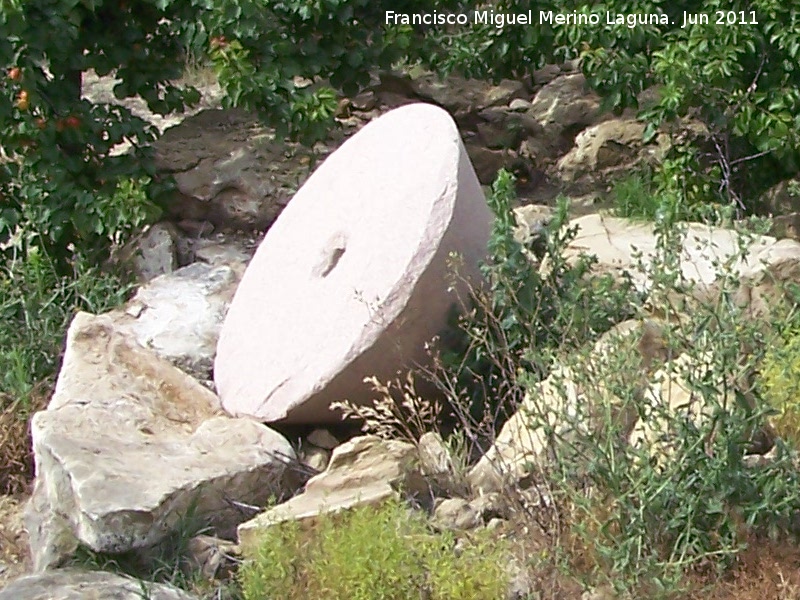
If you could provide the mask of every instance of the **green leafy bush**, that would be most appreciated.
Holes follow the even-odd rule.
[[[680,179],[697,192],[687,201],[731,205],[743,212],[752,207],[749,202],[766,188],[800,170],[800,71],[796,67],[800,52],[800,12],[795,4],[764,0],[716,0],[664,2],[660,0],[620,0],[605,3],[551,0],[537,3],[534,12],[535,26],[497,27],[490,23],[456,31],[444,29],[430,33],[439,41],[428,60],[446,71],[456,71],[480,78],[523,77],[547,62],[578,58],[589,85],[599,93],[605,107],[619,111],[627,107],[638,107],[639,92],[657,85],[659,92],[656,102],[642,111],[640,117],[647,122],[645,137],[651,140],[661,125],[689,118],[700,120],[707,132],[690,141],[694,156],[684,168]],[[639,23],[631,27],[606,20],[606,11],[614,15],[661,15],[659,22]],[[499,14],[526,14],[531,4],[522,0],[501,0],[490,7]],[[683,27],[683,13],[707,15],[709,23]],[[553,20],[536,23],[541,12],[572,16],[567,24],[556,24]],[[680,161],[685,149],[677,148],[669,158]],[[591,15],[598,17],[596,25],[580,21]],[[680,135],[672,140],[681,147]]]
[[[755,536],[783,537],[798,533],[794,528],[800,509],[800,475],[795,466],[795,450],[778,440],[772,460],[747,460],[747,454],[769,448],[771,407],[762,400],[753,379],[761,353],[743,350],[764,348],[776,329],[768,317],[753,321],[732,299],[738,282],[729,264],[719,264],[718,295],[662,322],[666,357],[652,372],[643,371],[641,347],[612,343],[613,351],[598,359],[591,343],[582,350],[561,352],[557,360],[572,367],[573,381],[582,393],[572,412],[540,402],[530,414],[535,426],[541,427],[553,441],[552,455],[546,471],[549,483],[561,502],[594,584],[607,581],[619,588],[635,588],[651,597],[676,593],[687,570],[708,568],[723,571],[736,564],[736,558]],[[671,307],[676,289],[691,294],[692,287],[675,268],[682,231],[664,223],[658,230],[660,255],[647,271],[653,279],[648,304]],[[665,381],[667,371],[676,374],[686,391],[685,399],[673,405],[651,390]],[[636,420],[654,432],[639,443],[630,437]],[[524,375],[519,379],[535,399],[537,377]],[[744,248],[751,236],[742,232],[740,242]],[[673,394],[679,384],[672,379]],[[555,386],[566,394],[566,385]]]
[[[19,398],[25,396],[37,382],[52,377],[58,364],[66,330],[76,311],[83,310],[99,314],[122,303],[131,287],[117,276],[102,272],[83,263],[75,263],[73,274],[60,276],[52,259],[35,246],[26,248],[26,252],[0,268],[0,392]]]
[[[156,2],[41,0],[26,1],[6,0],[0,6],[0,67],[5,75],[0,80],[0,119],[4,124],[3,152],[0,161],[0,245],[23,229],[37,234],[37,245],[51,256],[62,274],[69,272],[69,263],[76,253],[97,260],[107,254],[112,240],[140,223],[121,222],[118,198],[127,181],[137,181],[150,201],[160,198],[169,187],[156,178],[149,143],[156,137],[156,130],[122,106],[92,103],[81,97],[82,72],[93,69],[102,76],[114,73],[120,80],[113,90],[119,100],[139,94],[154,112],[165,115],[199,99],[196,89],[177,87],[170,82],[182,74],[180,23],[193,13],[190,2]],[[126,141],[133,151],[121,154],[111,151]],[[150,206],[146,218],[155,216]]]
[[[614,214],[618,217],[653,221],[657,217],[661,204],[660,198],[654,193],[654,188],[651,172],[643,170],[631,174],[617,180],[613,183],[610,196]]]
[[[360,507],[338,515],[319,518],[312,527],[296,522],[283,523],[266,529],[239,572],[245,600],[327,598],[334,600],[404,600],[421,597],[437,600],[499,600],[506,596],[508,577],[508,549],[504,543],[479,534],[455,551],[455,538],[449,533],[434,534],[428,529],[424,517],[410,510],[400,502],[392,501],[376,507]]]
[[[674,149],[657,168],[647,167],[616,180],[611,187],[610,196],[612,209],[615,216],[637,220],[671,222],[689,221],[720,225],[730,221],[734,212],[732,208],[715,200],[709,200],[713,195],[712,187],[716,176],[712,173],[700,174],[700,168],[695,149],[689,145]]]
[[[92,103],[82,97],[82,73],[93,70],[100,76],[114,75],[118,80],[113,91],[118,100],[140,95],[156,115],[179,111],[200,100],[195,88],[177,84],[189,53],[198,58],[210,54],[230,104],[260,110],[266,121],[286,133],[320,137],[331,125],[338,98],[330,86],[307,88],[295,83],[296,75],[311,81],[327,77],[333,89],[353,91],[369,82],[369,68],[389,64],[401,56],[403,35],[381,31],[382,10],[363,0],[331,1],[313,6],[302,1],[278,4],[241,0],[210,2],[194,0],[3,0],[0,4],[0,119],[4,124],[3,148],[0,154],[0,245],[9,239],[21,225],[32,226],[40,237],[37,243],[55,259],[63,273],[74,253],[104,255],[112,238],[136,223],[120,223],[114,199],[128,180],[138,181],[149,201],[165,201],[170,184],[156,177],[150,144],[157,135],[156,129],[120,105]],[[130,144],[132,151],[121,154],[113,150],[124,142]]]
[[[460,342],[451,353],[445,355],[443,365],[447,373],[442,380],[457,382],[446,391],[460,404],[463,393],[471,399],[473,416],[482,415],[487,406],[499,416],[515,408],[523,393],[516,380],[520,369],[544,378],[551,366],[553,353],[559,348],[578,347],[609,329],[616,323],[628,317],[639,299],[629,281],[615,281],[611,275],[591,275],[594,258],[583,257],[571,262],[564,258],[563,251],[576,234],[577,229],[568,226],[568,205],[564,199],[560,200],[554,216],[543,235],[541,248],[526,247],[515,238],[516,219],[512,207],[515,200],[514,176],[502,169],[498,174],[488,201],[495,218],[488,246],[488,256],[481,268],[487,285],[473,291],[472,310],[458,319],[457,329],[460,333]]]
[[[466,315],[463,327],[472,334],[470,348],[495,368],[499,403],[506,405],[524,396],[531,428],[540,429],[551,446],[531,476],[553,495],[557,521],[568,529],[553,531],[573,551],[570,560],[581,564],[590,585],[609,584],[649,598],[676,595],[688,570],[725,571],[735,565],[742,550],[761,535],[784,539],[795,534],[800,508],[800,475],[796,467],[796,453],[790,439],[776,441],[770,458],[755,460],[748,454],[767,451],[773,441],[770,417],[775,413],[755,383],[760,364],[765,375],[778,375],[794,362],[799,346],[791,336],[763,362],[763,350],[778,333],[787,329],[777,314],[755,317],[734,299],[740,282],[730,262],[716,264],[718,277],[714,293],[694,296],[695,289],[679,267],[686,227],[679,224],[677,210],[659,211],[656,221],[656,253],[638,266],[651,282],[645,299],[627,286],[609,286],[589,269],[574,271],[575,263],[552,267],[559,277],[548,280],[546,268],[533,271],[529,256],[516,260],[514,252],[521,252],[508,234],[514,220],[498,217],[487,275],[489,294],[475,296],[481,309]],[[614,341],[601,352],[594,350],[598,335],[618,320],[630,316],[657,322],[662,349],[645,362],[641,337]],[[545,350],[552,364],[571,367],[570,386],[564,379],[565,369],[541,370],[531,357]],[[652,391],[665,383],[668,373],[673,373],[671,388],[683,387],[685,394],[669,405],[669,395]],[[561,399],[546,403],[538,385],[548,372]],[[750,223],[739,226],[737,259],[745,254],[753,236]],[[558,261],[564,237],[553,236],[547,257]],[[777,387],[785,396],[796,392],[790,371]],[[642,442],[631,436],[636,423],[652,431]],[[489,411],[471,422],[500,424],[497,414]],[[672,188],[678,206],[686,206],[686,188]],[[457,406],[465,399],[451,386],[451,400]],[[577,389],[578,399],[570,402],[569,389]],[[492,202],[498,209],[498,184]],[[526,305],[520,298],[542,301]]]

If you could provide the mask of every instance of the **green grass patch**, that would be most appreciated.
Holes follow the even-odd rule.
[[[68,276],[59,275],[53,263],[46,254],[34,247],[23,256],[8,261],[0,267],[0,392],[16,398],[25,398],[36,383],[54,376],[60,358],[65,332],[76,311],[83,310],[94,313],[100,313],[120,305],[125,299],[131,288],[118,274],[106,273],[82,263],[74,263],[74,272]]]
[[[614,182],[611,191],[612,206],[614,214],[619,217],[652,221],[658,216],[662,203],[662,198],[657,194],[650,173],[640,170]]]
[[[760,367],[759,386],[766,401],[777,413],[771,420],[777,435],[790,442],[796,447],[800,441],[800,327],[790,327],[767,351]]]
[[[50,257],[33,245],[26,251],[19,251],[0,265],[0,426],[2,430],[0,449],[0,493],[17,493],[24,490],[32,474],[29,434],[27,422],[32,412],[44,408],[59,366],[66,331],[76,311],[81,310],[100,313],[122,304],[132,287],[119,274],[107,273],[81,262],[74,262],[71,275],[60,275]]]
[[[281,524],[265,530],[259,544],[239,571],[245,600],[325,598],[331,600],[404,600],[423,597],[433,600],[492,600],[505,598],[509,577],[505,568],[509,562],[508,548],[502,541],[492,540],[489,533],[474,535],[456,551],[456,539],[452,533],[431,533],[424,516],[395,501],[375,507],[361,507],[335,516],[321,517],[311,526],[295,522]]]

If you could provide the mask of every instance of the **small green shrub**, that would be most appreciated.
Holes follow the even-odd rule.
[[[600,360],[591,356],[591,343],[584,352],[566,351],[559,356],[559,362],[572,366],[573,382],[581,391],[573,413],[539,403],[530,418],[554,440],[547,478],[569,517],[570,530],[583,552],[593,584],[609,582],[621,589],[647,590],[648,597],[669,597],[680,590],[685,572],[695,569],[728,570],[754,536],[784,537],[796,532],[792,529],[800,510],[800,476],[794,464],[794,450],[779,441],[771,461],[748,461],[745,456],[764,442],[772,411],[761,399],[751,377],[760,359],[759,353],[744,349],[763,348],[776,329],[769,316],[753,320],[733,300],[738,281],[730,264],[719,264],[718,295],[684,312],[681,318],[662,322],[665,341],[669,350],[664,369],[671,369],[687,392],[673,405],[649,390],[664,381],[665,370],[657,377],[643,372],[640,351],[615,344],[617,352]],[[649,301],[654,306],[668,307],[676,289],[691,295],[692,287],[674,267],[680,248],[680,228],[662,223],[658,228],[660,254],[647,271],[653,280]],[[656,429],[644,443],[631,443],[632,421],[618,418],[621,413]],[[536,395],[536,376],[522,377],[531,395]],[[739,242],[744,248],[749,238],[743,231]],[[561,423],[558,432],[550,423]]]
[[[781,336],[777,343],[768,349],[761,364],[759,384],[767,403],[779,413],[771,419],[777,435],[796,446],[800,446],[800,330],[793,328]]]
[[[614,182],[611,191],[611,198],[614,214],[619,217],[652,221],[656,219],[661,204],[660,199],[655,193],[651,173],[644,171],[633,173]]]
[[[661,220],[673,222],[688,221],[722,223],[729,212],[714,194],[713,184],[718,174],[704,171],[697,159],[695,151],[689,147],[682,146],[673,149],[656,169],[644,168],[614,182],[610,195],[614,216],[636,220],[653,221]]]
[[[627,285],[612,285],[591,272],[592,258],[568,264],[561,255],[569,231],[562,222],[549,236],[545,260],[552,261],[548,269],[536,269],[508,235],[514,218],[498,216],[486,272],[489,294],[475,295],[479,308],[466,316],[461,326],[471,334],[469,349],[495,369],[494,401],[507,405],[525,396],[530,429],[542,432],[550,447],[530,476],[550,492],[556,517],[553,538],[567,542],[570,565],[580,564],[580,576],[589,585],[610,585],[639,597],[676,597],[689,571],[723,572],[735,566],[742,550],[761,535],[784,539],[795,534],[800,508],[800,480],[793,446],[778,440],[769,459],[753,460],[746,455],[770,448],[772,408],[762,399],[754,379],[772,337],[785,329],[776,314],[756,317],[736,301],[739,281],[732,263],[744,257],[753,238],[753,222],[739,226],[737,254],[728,262],[716,261],[717,283],[700,298],[680,267],[685,228],[680,222],[708,190],[691,188],[698,182],[675,177],[671,183],[657,177],[648,184],[645,178],[631,182],[625,193],[632,195],[650,185],[666,199],[655,214],[656,251],[636,267],[649,279],[646,301]],[[629,344],[613,343],[601,352],[594,350],[598,335],[629,315],[656,324],[664,344],[644,366],[641,336]],[[783,385],[782,394],[795,398],[797,374],[784,366],[800,361],[800,337],[785,344],[765,372]],[[669,371],[687,395],[656,394]],[[546,402],[540,386],[543,376],[551,376],[555,397]],[[460,388],[450,386],[451,404],[464,406]],[[567,382],[564,369],[541,369],[541,358],[570,369]],[[503,180],[492,198],[496,212],[504,196]],[[630,436],[637,421],[640,432],[650,427],[650,434],[638,441]],[[496,412],[474,421],[493,424],[497,432]],[[679,160],[668,167],[679,170]],[[710,216],[725,217],[725,210]]]
[[[515,378],[520,369],[544,378],[551,366],[553,352],[562,347],[577,347],[601,334],[629,316],[639,299],[630,281],[617,281],[610,275],[592,275],[593,257],[581,257],[573,261],[565,259],[564,250],[577,233],[577,228],[568,226],[568,203],[563,197],[559,200],[554,217],[544,233],[543,248],[526,247],[515,238],[516,218],[512,208],[516,198],[514,175],[502,169],[498,174],[487,202],[496,217],[488,245],[488,257],[481,268],[487,285],[473,291],[471,302],[473,309],[459,318],[456,329],[460,334],[460,344],[454,344],[454,350],[443,357],[444,380],[456,382],[447,391],[460,406],[463,393],[470,398],[472,416],[481,415],[487,407],[495,414],[515,408],[523,394]]]
[[[73,264],[73,273],[67,276],[58,274],[56,266],[49,256],[34,245],[27,248],[25,253],[0,266],[0,391],[16,398],[24,397],[37,382],[52,377],[58,364],[65,332],[75,312],[82,309],[96,314],[120,305],[131,288],[117,275],[103,272],[80,261]]]
[[[448,533],[434,534],[429,531],[424,518],[395,500],[376,507],[361,507],[338,515],[321,518],[311,528],[293,521],[267,529],[239,572],[245,600],[326,598],[332,600],[404,600],[424,597],[433,600],[492,600],[505,598],[508,576],[505,568],[508,562],[507,547],[502,541],[492,541],[486,536],[476,535],[456,553],[454,536]]]

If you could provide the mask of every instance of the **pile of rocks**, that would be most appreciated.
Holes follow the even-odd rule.
[[[26,514],[35,574],[0,590],[0,599],[77,598],[86,592],[134,598],[139,584],[116,576],[63,569],[80,545],[101,553],[147,552],[168,540],[188,517],[202,520],[218,535],[248,545],[259,530],[289,519],[313,519],[320,515],[410,492],[432,512],[435,527],[465,529],[483,526],[504,515],[499,490],[525,479],[547,445],[524,407],[506,423],[493,446],[468,473],[460,474],[440,437],[427,433],[418,445],[362,435],[340,444],[340,436],[318,428],[297,448],[276,430],[288,424],[313,427],[341,420],[330,404],[340,399],[367,405],[376,397],[363,378],[376,375],[384,380],[428,360],[427,343],[446,326],[449,313],[466,295],[466,288],[447,289],[448,258],[460,254],[464,283],[477,285],[492,221],[481,187],[501,167],[523,158],[527,167],[581,187],[646,156],[640,124],[601,115],[580,74],[550,69],[527,83],[504,82],[497,87],[440,86],[427,76],[391,78],[349,103],[349,116],[358,132],[327,158],[288,204],[263,168],[258,135],[241,136],[246,118],[215,129],[200,117],[185,124],[186,131],[162,137],[162,164],[177,175],[185,202],[178,210],[182,235],[171,224],[151,230],[142,250],[153,249],[149,281],[124,308],[100,316],[78,314],[70,327],[62,369],[49,407],[31,419],[37,476]],[[646,268],[636,279],[636,263],[656,247],[653,228],[593,214],[575,221],[580,231],[565,252],[570,259],[583,252],[598,255],[596,268],[615,273],[628,272],[646,290]],[[791,278],[800,273],[800,244],[756,236],[745,258],[736,263],[754,308],[771,301],[775,277]],[[713,290],[712,261],[739,253],[732,232],[696,226],[685,237],[682,269],[706,290]],[[271,226],[250,262],[251,245],[227,246],[198,235],[182,260],[201,259],[178,269],[179,239],[191,226],[208,222],[215,227],[262,229]],[[576,387],[566,394],[553,392],[555,382],[545,381],[532,401],[562,403],[565,415],[584,398]],[[201,124],[219,143],[204,142],[203,154],[184,146],[184,162],[168,149]],[[658,324],[621,324],[613,335],[644,337]],[[547,210],[529,207],[519,213],[533,231],[540,229]],[[634,443],[650,443],[653,428],[633,421],[630,432]],[[189,598],[189,594],[164,586],[151,586],[151,598]],[[360,127],[390,104],[409,104]],[[216,542],[199,539],[205,557]],[[282,502],[257,515],[272,497]],[[569,371],[559,372],[569,389]]]
[[[629,112],[617,117],[600,110],[600,98],[588,89],[584,76],[571,64],[539,70],[527,81],[504,80],[497,86],[453,76],[442,82],[432,74],[414,69],[404,74],[383,74],[366,91],[342,104],[338,120],[341,127],[328,142],[308,148],[278,140],[252,116],[239,110],[208,109],[187,118],[178,126],[167,129],[155,145],[158,169],[176,178],[178,192],[168,208],[168,217],[177,227],[170,230],[167,244],[163,232],[159,233],[160,247],[176,256],[179,267],[199,258],[211,233],[249,232],[256,237],[271,225],[318,163],[356,132],[381,115],[400,106],[422,102],[439,106],[453,116],[464,142],[464,147],[482,186],[490,185],[500,167],[510,169],[519,175],[521,197],[528,203],[546,203],[561,193],[572,197],[575,212],[594,211],[604,198],[610,181],[642,162],[656,160],[666,150],[668,137],[662,134],[646,145],[642,141],[643,126]],[[254,245],[251,238],[244,245],[246,254]],[[166,258],[150,264],[170,264]]]

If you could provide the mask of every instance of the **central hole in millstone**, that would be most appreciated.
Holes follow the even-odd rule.
[[[320,261],[314,270],[314,275],[323,278],[327,277],[339,263],[346,250],[346,239],[344,235],[340,233],[333,236],[325,246],[323,250],[322,257]]]

